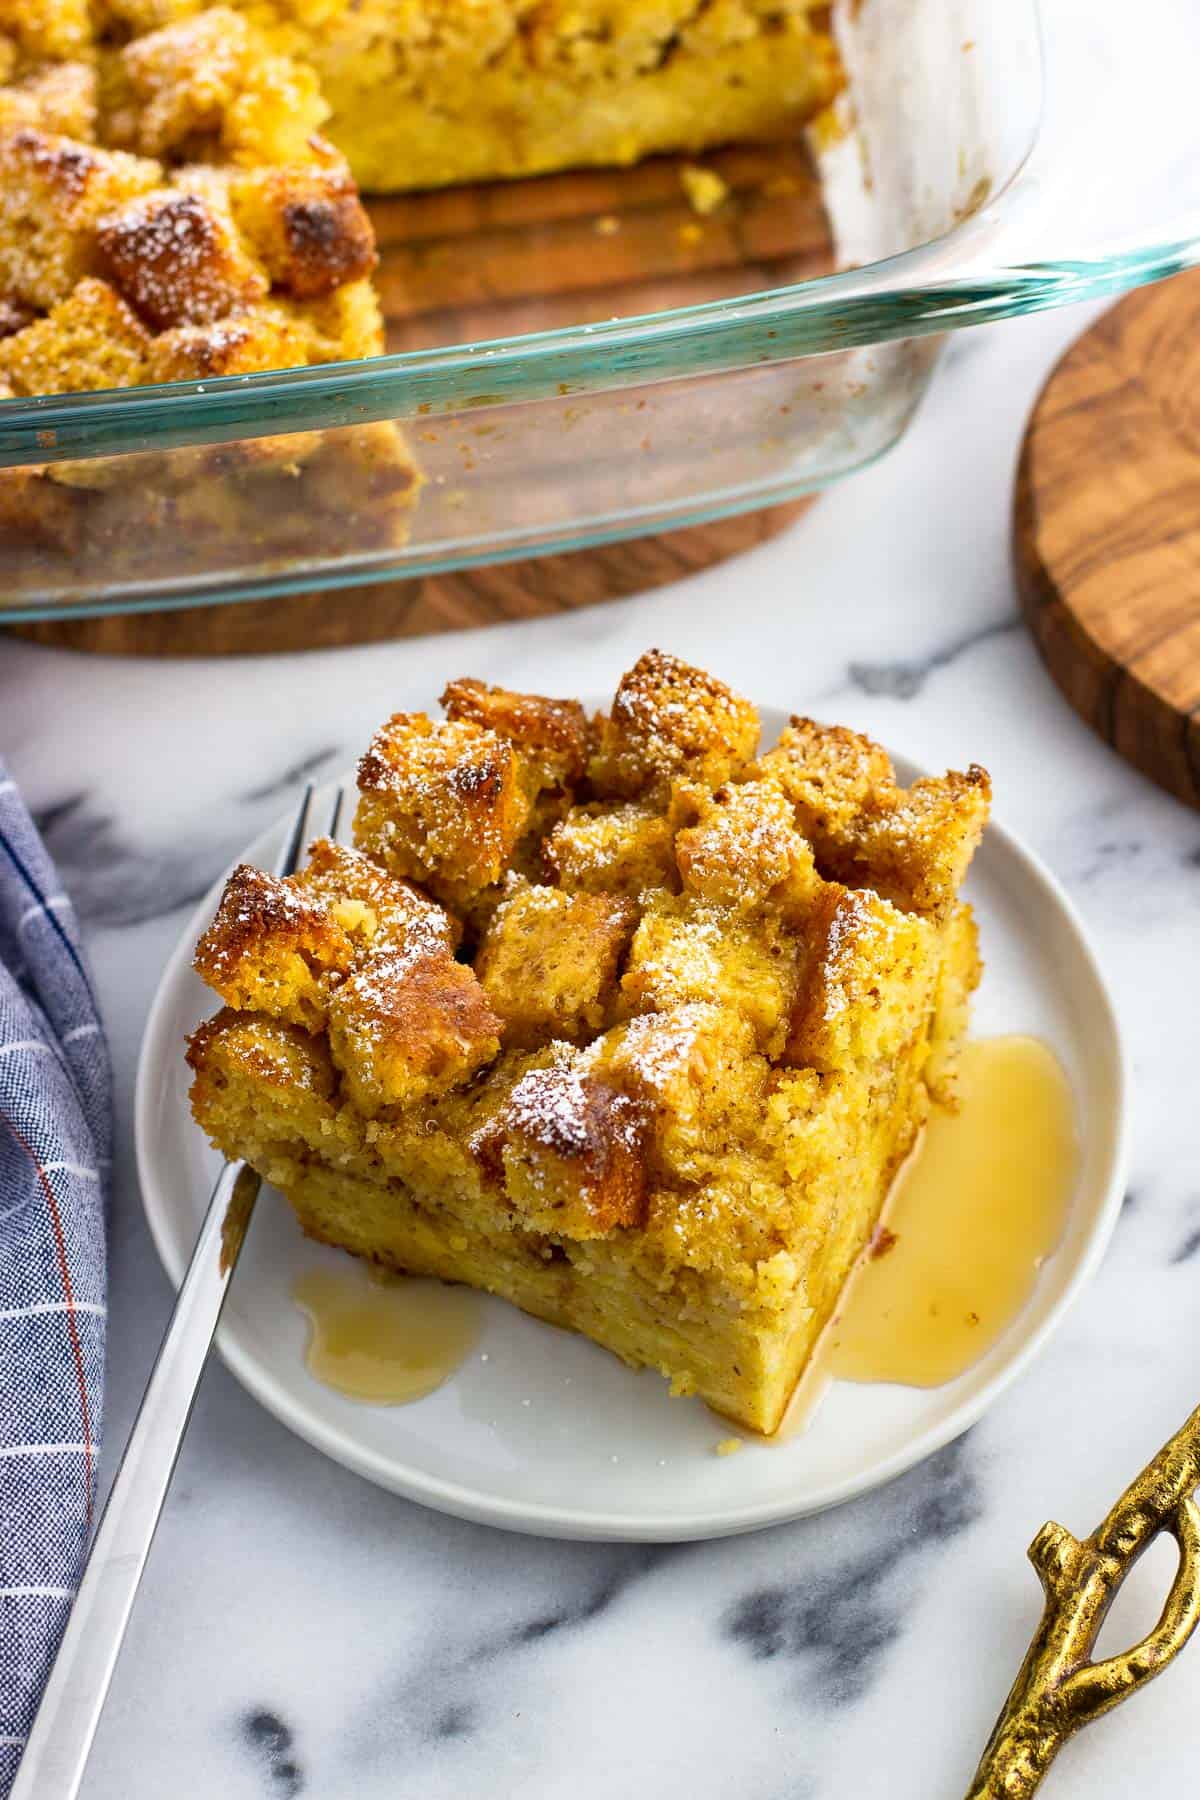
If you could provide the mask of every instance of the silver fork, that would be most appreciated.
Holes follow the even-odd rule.
[[[90,1549],[68,1623],[10,1794],[10,1800],[75,1800],[231,1278],[259,1189],[259,1177],[241,1160],[226,1164],[217,1181],[113,1486]],[[307,831],[313,788],[308,785],[275,873],[285,876],[295,869]],[[338,788],[327,835],[336,838],[342,795]]]

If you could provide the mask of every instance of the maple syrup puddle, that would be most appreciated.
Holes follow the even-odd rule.
[[[310,1324],[305,1366],[318,1381],[352,1399],[378,1405],[399,1405],[417,1400],[438,1388],[459,1368],[477,1340],[481,1322],[481,1297],[470,1289],[417,1278],[383,1277],[367,1266],[353,1262],[343,1269],[316,1268],[298,1276],[291,1294]]]
[[[935,1387],[960,1376],[995,1343],[1028,1302],[1041,1265],[1061,1239],[1080,1161],[1072,1092],[1064,1070],[1049,1046],[1029,1036],[1007,1036],[968,1042],[958,1068],[958,1111],[934,1108],[915,1153],[898,1175],[873,1241],[851,1276],[795,1395],[777,1440],[805,1430],[833,1380]]]

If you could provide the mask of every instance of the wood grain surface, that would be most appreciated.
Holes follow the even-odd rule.
[[[631,169],[581,171],[535,179],[370,200],[382,258],[376,279],[386,315],[388,350],[411,351],[655,311],[768,288],[828,273],[834,261],[817,175],[802,141],[732,148],[699,158],[659,157]],[[264,600],[12,626],[12,630],[43,643],[112,654],[213,655],[323,648],[465,628],[557,612],[649,590],[752,548],[793,522],[809,502],[801,501],[661,535],[451,574]],[[699,217],[686,198],[683,169],[698,159],[725,182],[728,197],[711,212]],[[520,479],[537,478],[527,464]]]
[[[1077,341],[1053,372],[1030,419],[1020,455],[1014,514],[1015,564],[1024,611],[1047,667],[1071,705],[1116,751],[1181,800],[1200,808],[1200,277],[1197,270],[1125,297]]]

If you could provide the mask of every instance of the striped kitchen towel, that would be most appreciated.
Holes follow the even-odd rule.
[[[19,794],[0,758],[0,1800],[7,1794],[71,1605],[92,1518],[102,1402],[105,1317],[105,1206],[111,1158],[111,1085],[107,1049],[74,912]]]

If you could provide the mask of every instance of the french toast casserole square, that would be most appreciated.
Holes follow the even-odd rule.
[[[991,786],[980,767],[900,786],[885,751],[862,735],[797,716],[764,754],[754,706],[711,675],[653,650],[621,679],[609,712],[590,719],[581,705],[454,680],[443,694],[444,720],[403,712],[383,723],[360,762],[353,848],[320,839],[300,872],[282,881],[243,864],[233,872],[194,964],[224,1005],[189,1041],[194,1117],[226,1156],[243,1156],[287,1197],[306,1233],[389,1268],[467,1283],[586,1336],[752,1430],[773,1433],[932,1101],[952,1101],[956,1058],[980,970],[974,917],[957,893],[987,819]]]

